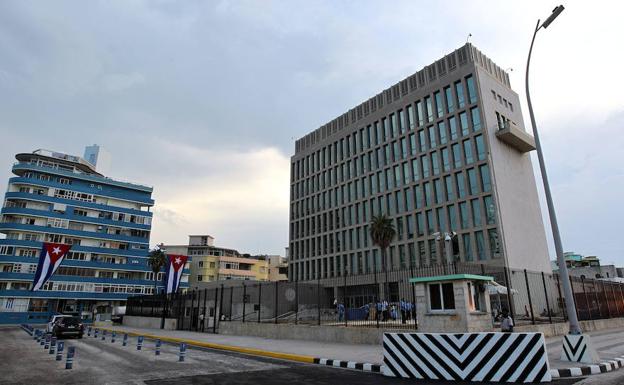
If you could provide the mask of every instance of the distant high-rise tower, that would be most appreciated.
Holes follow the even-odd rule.
[[[86,160],[94,166],[98,172],[105,175],[109,174],[110,169],[111,165],[111,155],[102,147],[96,144],[85,147],[84,155],[84,159]]]

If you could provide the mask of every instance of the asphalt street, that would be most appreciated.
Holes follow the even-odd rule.
[[[205,349],[187,349],[186,362],[178,362],[178,346],[163,344],[160,356],[155,356],[155,341],[146,340],[141,351],[136,351],[136,337],[131,337],[128,346],[123,347],[119,336],[114,344],[110,342],[110,335],[105,341],[86,336],[82,339],[65,339],[65,354],[68,346],[77,347],[73,370],[65,370],[65,355],[60,363],[39,345],[23,330],[16,328],[2,328],[0,332],[0,384],[147,384],[151,385],[218,384],[290,385],[297,384],[338,384],[343,385],[412,384],[416,381],[388,378],[379,374],[308,364],[304,364]],[[569,385],[580,380],[556,380],[555,385]],[[417,384],[428,384],[418,380]],[[431,383],[439,385],[440,381]]]

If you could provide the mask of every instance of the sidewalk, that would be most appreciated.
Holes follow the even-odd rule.
[[[615,361],[624,355],[624,329],[621,328],[617,329],[610,329],[586,333],[590,335],[593,346],[597,351],[601,361]],[[586,364],[573,363],[566,361],[561,361],[560,358],[562,352],[563,342],[563,336],[546,338],[546,343],[551,369],[556,369],[585,366]]]
[[[271,339],[247,336],[236,336],[196,332],[124,327],[112,327],[111,330],[123,333],[149,334],[164,337],[197,341],[203,343],[224,345],[246,349],[256,349],[265,351],[337,360],[376,364],[381,365],[383,358],[383,348],[381,344],[373,345],[329,343],[295,340]],[[619,328],[588,333],[602,361],[609,361],[624,356],[624,329]],[[586,366],[582,364],[577,364],[560,360],[563,336],[546,338],[546,343],[551,369],[563,369],[573,367]]]
[[[383,350],[381,345],[344,344],[296,340],[271,339],[248,336],[237,336],[185,331],[177,331],[116,326],[110,328],[104,327],[104,329],[114,330],[120,333],[132,333],[145,335],[147,334],[179,339],[191,340],[211,344],[216,344],[248,349],[255,349],[272,352],[306,356],[317,358],[322,358],[335,360],[350,361],[361,363],[382,364]]]

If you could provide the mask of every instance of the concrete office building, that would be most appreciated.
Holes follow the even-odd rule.
[[[96,171],[92,164],[77,156],[43,150],[37,150],[31,153],[16,154],[17,163],[12,166],[14,177],[10,178],[1,213],[0,232],[7,237],[0,240],[0,323],[27,323],[46,322],[50,314],[57,313],[74,314],[88,320],[95,314],[101,320],[109,319],[117,306],[123,306],[128,295],[152,294],[154,286],[153,274],[147,262],[152,216],[151,208],[154,204],[151,187],[111,179]],[[56,272],[40,291],[30,292],[43,241],[70,244],[72,248]],[[163,273],[159,273],[157,279],[162,280]]]
[[[401,269],[410,266],[428,266],[453,261],[464,261],[550,272],[550,263],[534,174],[529,153],[534,149],[534,140],[525,129],[518,95],[510,88],[509,75],[469,43],[364,102],[296,141],[295,152],[291,159],[289,259],[289,279],[301,281],[338,277],[344,272],[350,275],[372,272],[374,258],[379,270],[381,265],[379,249],[373,245],[369,235],[369,224],[373,215],[383,213],[393,219],[397,234],[389,249],[388,270]],[[445,243],[445,234],[451,239]]]
[[[601,264],[600,259],[596,256],[586,256],[573,252],[564,252],[564,259],[570,276],[589,279],[614,278],[623,277],[621,269],[613,265],[607,265]],[[559,267],[557,261],[553,260],[551,263],[552,270],[558,273]]]
[[[284,270],[286,265],[280,256],[270,256],[264,255],[254,256],[239,253],[238,250],[214,246],[214,237],[208,235],[190,235],[188,245],[163,245],[162,247],[167,253],[188,255],[192,258],[189,281],[191,287],[205,287],[204,283],[229,280],[251,280],[258,281],[281,280],[285,279]]]

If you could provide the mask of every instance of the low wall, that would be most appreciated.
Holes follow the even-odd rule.
[[[128,316],[127,315],[123,317],[123,325],[125,326],[141,328],[145,328],[160,329],[162,319],[159,317],[150,317]],[[177,330],[177,319],[167,318],[166,317],[164,330]]]
[[[388,330],[375,328],[305,325],[283,324],[243,322],[222,322],[219,323],[219,334],[234,335],[241,335],[280,339],[289,339],[352,344],[367,344],[378,345],[382,343],[383,339],[383,333]]]
[[[528,325],[518,326],[514,328],[514,332],[536,332],[543,333],[545,337],[561,336],[568,334],[569,328],[569,322],[561,322],[563,323],[544,324]],[[605,319],[581,321],[579,323],[583,332],[589,332],[624,327],[624,318],[613,318],[609,319]]]

